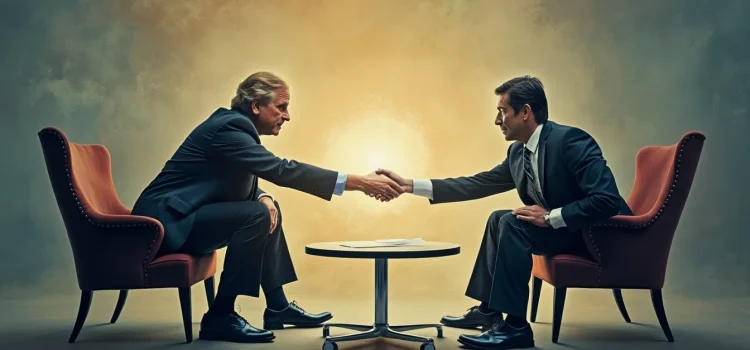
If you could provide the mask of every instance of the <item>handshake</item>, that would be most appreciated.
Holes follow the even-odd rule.
[[[353,190],[360,191],[371,197],[382,202],[386,202],[396,198],[404,193],[413,193],[413,179],[405,179],[390,170],[380,168],[375,171],[364,176],[358,175],[349,175],[346,184],[346,190]]]

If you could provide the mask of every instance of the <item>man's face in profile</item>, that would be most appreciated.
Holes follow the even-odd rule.
[[[516,140],[518,129],[523,124],[519,117],[508,102],[509,94],[503,94],[498,97],[498,106],[497,104],[498,113],[495,120],[496,125],[500,126],[501,130],[505,137],[506,141]]]
[[[274,90],[275,94],[275,98],[265,106],[259,103],[253,105],[253,113],[258,116],[257,119],[256,126],[260,135],[272,135],[277,136],[280,132],[281,127],[283,123],[290,120],[290,116],[288,111],[288,107],[290,102],[290,95],[288,87],[281,87]]]

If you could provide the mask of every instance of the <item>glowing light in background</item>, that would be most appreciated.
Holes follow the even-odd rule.
[[[394,171],[406,178],[418,178],[426,176],[431,154],[424,135],[417,123],[409,123],[410,118],[404,118],[392,112],[365,112],[348,118],[347,122],[334,130],[326,137],[328,141],[323,162],[349,173],[365,175],[379,168],[386,168]],[[362,213],[365,208],[369,214],[376,213],[384,214],[404,210],[415,198],[410,194],[406,194],[390,203],[381,203],[359,193],[347,193],[338,203],[353,213]]]

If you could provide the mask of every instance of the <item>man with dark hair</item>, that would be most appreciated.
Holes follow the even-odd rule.
[[[180,253],[204,255],[227,246],[217,297],[201,321],[200,339],[240,342],[271,342],[275,337],[273,330],[289,325],[304,327],[319,325],[333,317],[328,312],[310,314],[293,302],[289,304],[282,286],[297,279],[282,227],[282,215],[278,202],[258,187],[258,177],[282,187],[291,188],[327,200],[346,191],[359,191],[389,200],[404,192],[393,180],[372,173],[364,176],[341,173],[293,160],[279,158],[261,144],[260,135],[279,135],[282,125],[290,121],[289,107],[290,95],[288,85],[273,73],[259,72],[248,76],[239,86],[230,108],[219,108],[193,130],[156,177],[141,194],[131,213],[155,218],[163,224],[165,237],[159,254]],[[267,307],[263,315],[264,329],[255,328],[233,310],[237,295],[258,297],[261,287],[265,295]]]
[[[457,341],[468,347],[479,349],[505,349],[534,347],[533,333],[526,318],[533,253],[547,255],[566,253],[585,253],[586,249],[582,237],[582,228],[595,222],[617,215],[633,215],[627,204],[620,195],[613,175],[607,164],[597,143],[589,134],[578,128],[558,124],[548,120],[547,100],[541,81],[536,78],[525,76],[507,81],[495,90],[498,100],[495,125],[499,126],[507,141],[514,141],[508,149],[506,159],[492,169],[472,176],[442,179],[420,180],[406,179],[387,169],[378,169],[375,173],[387,175],[410,193],[428,198],[432,204],[473,200],[516,189],[525,206],[514,210],[497,210],[489,216],[481,245],[466,292],[467,296],[481,302],[460,317],[444,316],[441,321],[444,325],[461,328],[483,327],[486,331],[478,335],[461,335]]]

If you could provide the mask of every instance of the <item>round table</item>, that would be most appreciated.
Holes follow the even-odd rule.
[[[373,325],[364,325],[333,323],[324,325],[323,332],[325,339],[322,350],[334,350],[338,349],[337,342],[367,339],[382,337],[422,343],[420,350],[436,350],[433,339],[402,333],[403,331],[436,327],[439,339],[442,337],[442,324],[428,324],[393,326],[389,326],[387,319],[388,289],[388,277],[387,268],[389,259],[404,259],[429,258],[456,255],[460,253],[460,246],[452,243],[434,242],[426,242],[415,245],[384,247],[354,248],[342,246],[353,241],[348,242],[329,242],[310,244],[305,247],[306,254],[318,256],[338,258],[375,259],[375,321]],[[359,331],[361,332],[337,337],[330,337],[329,327],[337,327]]]

